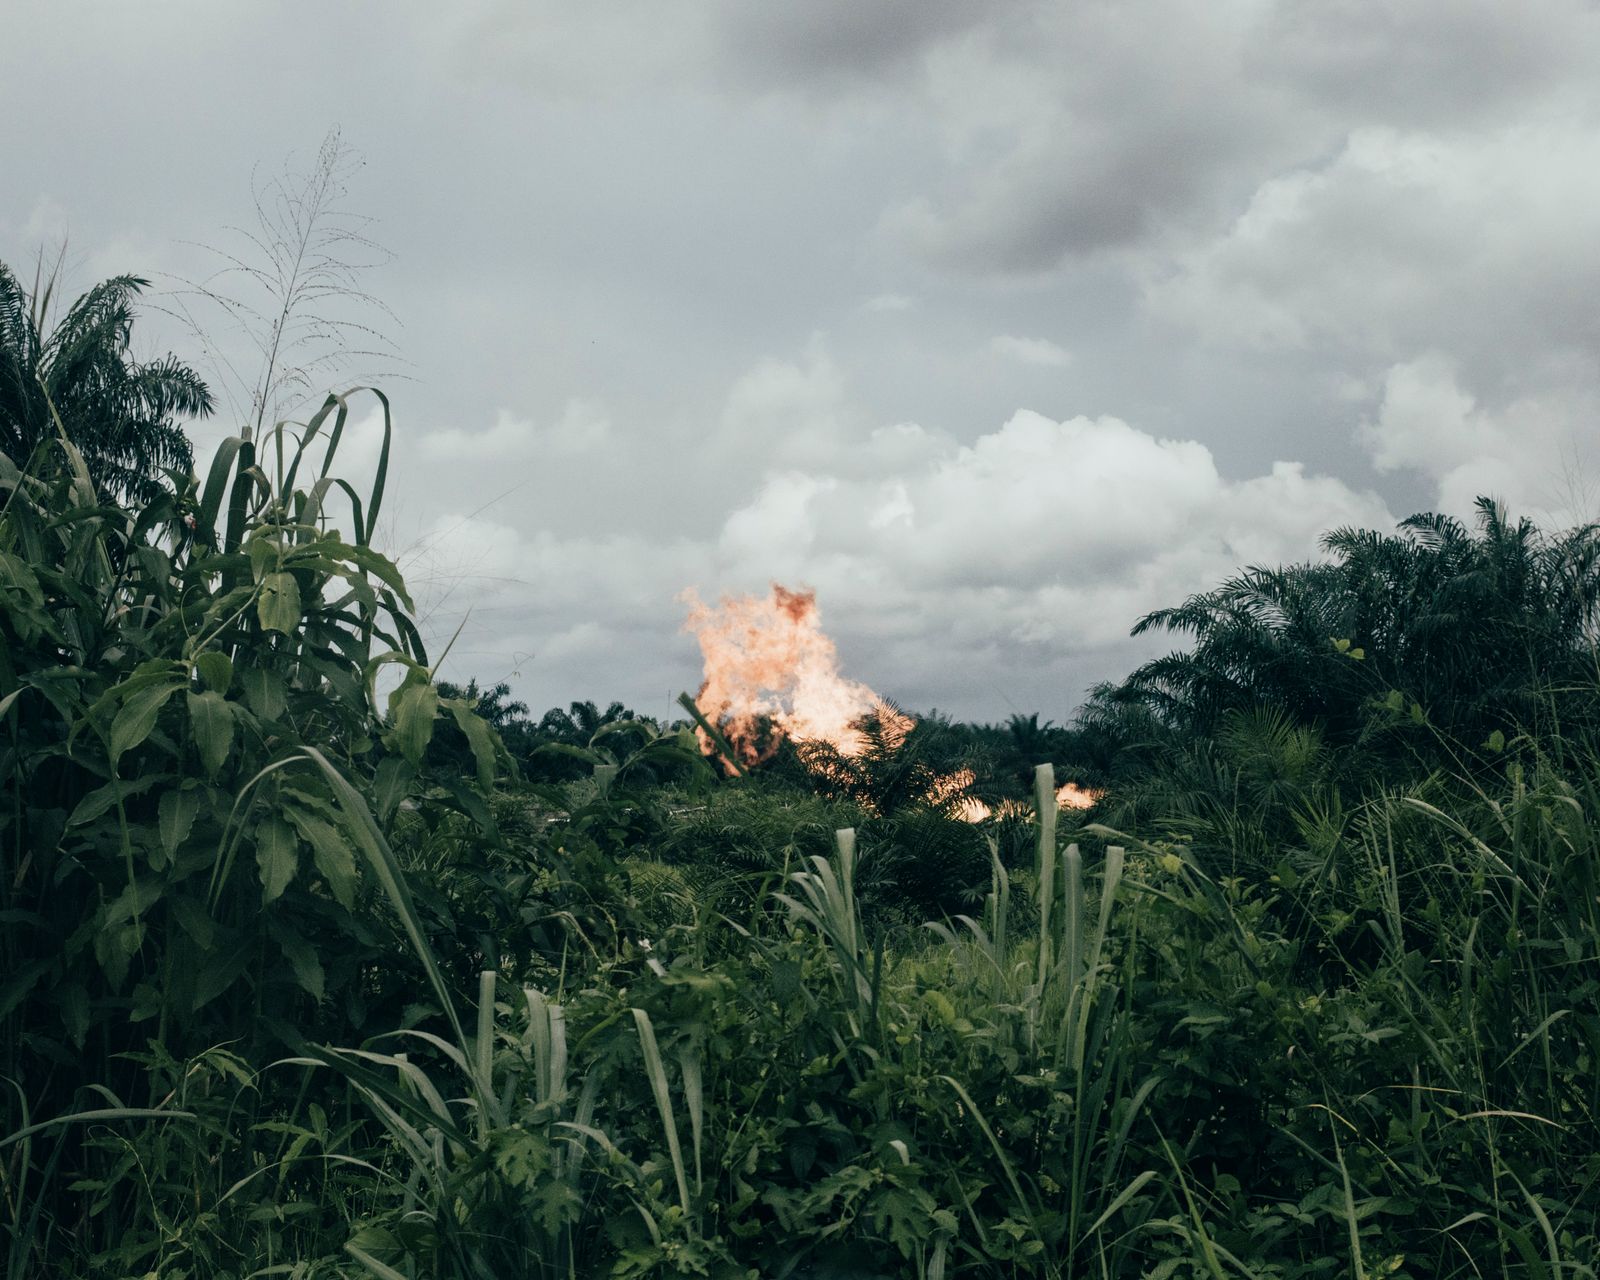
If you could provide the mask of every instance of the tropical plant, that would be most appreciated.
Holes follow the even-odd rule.
[[[37,275],[29,291],[8,267],[0,263],[0,451],[20,467],[64,432],[77,448],[96,491],[105,498],[142,506],[152,502],[163,487],[163,472],[187,473],[192,464],[192,448],[179,420],[211,414],[212,396],[198,374],[171,355],[142,363],[132,356],[132,336],[136,301],[149,282],[131,274],[101,282],[77,299],[52,327],[50,313],[58,277]]]
[[[1253,567],[1174,608],[1159,609],[1138,621],[1134,635],[1160,629],[1192,637],[1193,647],[1143,664],[1114,695],[1117,700],[1142,704],[1166,723],[1191,736],[1210,735],[1230,712],[1277,705],[1301,723],[1320,725],[1336,744],[1370,743],[1376,735],[1433,759],[1441,739],[1476,744],[1495,732],[1513,734],[1553,707],[1564,729],[1595,724],[1596,628],[1600,623],[1600,524],[1547,535],[1525,519],[1513,522],[1496,502],[1479,498],[1476,532],[1445,515],[1419,515],[1402,522],[1396,535],[1342,528],[1323,538],[1330,562],[1272,569]]]
[[[137,1103],[150,1082],[134,1057],[152,1039],[179,1060],[226,1041],[251,1059],[304,1033],[360,1027],[373,1003],[412,1001],[419,930],[383,831],[406,801],[479,813],[503,752],[465,701],[442,701],[432,684],[399,573],[370,543],[384,487],[381,472],[366,502],[328,471],[348,420],[348,400],[334,396],[296,437],[287,423],[272,434],[281,482],[272,484],[243,439],[225,441],[206,478],[131,510],[103,502],[78,448],[61,438],[25,473],[0,453],[0,768],[9,798],[0,825],[0,1072],[7,1080],[5,1114],[55,1119],[88,1087]],[[430,779],[425,757],[439,720],[448,718],[471,745],[474,774]],[[320,475],[297,484],[316,440],[327,441]],[[384,665],[403,673],[384,706],[374,682]],[[343,536],[328,505],[334,495],[349,498]]]

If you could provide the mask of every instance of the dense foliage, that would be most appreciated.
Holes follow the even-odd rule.
[[[1140,666],[1120,688],[1102,692],[1101,703],[1134,704],[1190,739],[1211,736],[1234,713],[1265,706],[1279,707],[1299,723],[1314,724],[1336,745],[1444,759],[1427,738],[1476,744],[1491,735],[1551,730],[1571,734],[1595,730],[1596,639],[1600,637],[1600,526],[1589,524],[1550,536],[1487,498],[1478,500],[1476,530],[1444,515],[1420,515],[1404,521],[1396,534],[1342,528],[1325,535],[1328,562],[1276,568],[1252,568],[1179,606],[1156,611],[1138,622],[1134,634],[1159,629],[1191,637],[1191,647]]]
[[[1101,693],[1074,725],[959,726],[934,715],[850,758],[805,746],[748,776],[717,781],[685,729],[582,703],[534,721],[505,689],[435,683],[399,573],[371,544],[384,473],[362,494],[333,473],[349,399],[334,396],[311,422],[225,445],[203,481],[181,471],[146,500],[98,486],[72,428],[0,466],[0,1231],[6,1277],[751,1277],[1593,1277],[1600,1252],[1600,756],[1585,737],[1594,719],[1592,530],[1550,538],[1485,506],[1477,533],[1429,518],[1389,535],[1334,534],[1330,567],[1253,572],[1146,622],[1192,631],[1196,647]],[[1058,809],[1046,760],[1108,792],[1088,815]],[[936,781],[962,769],[995,816],[961,823]]]
[[[57,439],[57,419],[72,424],[72,439],[99,492],[144,505],[160,493],[165,470],[188,471],[193,453],[179,419],[207,415],[214,409],[211,394],[196,372],[172,356],[140,363],[131,354],[135,302],[149,282],[135,276],[120,276],[98,284],[72,304],[58,324],[48,326],[54,281],[38,282],[30,293],[6,265],[0,262],[0,451],[21,466],[41,444]]]

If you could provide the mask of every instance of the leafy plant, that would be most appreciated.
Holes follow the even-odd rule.
[[[131,354],[136,301],[150,282],[129,274],[101,282],[76,300],[52,327],[49,316],[58,278],[36,276],[31,290],[25,289],[12,270],[0,263],[0,453],[22,466],[41,449],[54,449],[59,430],[68,430],[96,492],[103,498],[145,505],[162,493],[164,474],[189,470],[193,452],[179,420],[209,415],[214,407],[212,395],[198,374],[172,356],[140,363]]]

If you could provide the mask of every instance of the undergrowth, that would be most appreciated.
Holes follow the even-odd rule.
[[[0,460],[4,813],[0,818],[0,1229],[7,1277],[710,1277],[1593,1278],[1600,1246],[1600,755],[1552,732],[1472,748],[1472,768],[1402,779],[1362,776],[1301,726],[1243,719],[1099,810],[1125,830],[1058,815],[1049,765],[1038,770],[1034,812],[973,827],[912,806],[889,813],[754,778],[714,786],[683,736],[625,720],[566,750],[582,779],[526,785],[469,699],[440,698],[398,572],[370,543],[384,475],[363,495],[332,476],[348,400],[334,397],[313,422],[226,446],[204,482],[178,473],[155,503],[128,511],[96,494],[65,431],[28,460]]]

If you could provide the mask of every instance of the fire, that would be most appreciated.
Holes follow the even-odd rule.
[[[1079,810],[1088,810],[1102,797],[1103,792],[1082,787],[1070,781],[1058,788],[1056,795],[1058,807]]]
[[[840,676],[835,642],[821,629],[814,591],[793,591],[774,583],[770,597],[724,597],[713,611],[691,590],[681,598],[691,606],[684,628],[697,636],[704,660],[705,679],[695,701],[703,714],[725,734],[745,764],[756,765],[776,754],[779,738],[828,741],[843,755],[858,756],[865,742],[852,723],[884,707],[881,699],[867,686]],[[911,721],[900,716],[902,737]],[[702,746],[712,746],[702,731]]]
[[[968,795],[961,798],[955,807],[952,814],[957,820],[973,824],[981,823],[993,816],[993,810],[990,805],[977,797]]]
[[[700,713],[723,734],[743,765],[754,767],[775,755],[782,740],[829,743],[840,756],[854,760],[867,744],[857,724],[875,715],[878,740],[894,751],[912,730],[914,721],[885,703],[870,687],[840,675],[837,647],[821,627],[814,591],[789,589],[774,582],[769,596],[722,597],[716,608],[705,605],[691,589],[680,598],[690,606],[684,629],[695,635],[702,651],[705,677],[695,701]],[[925,799],[974,824],[995,815],[990,805],[969,793],[977,778],[969,767],[932,779]],[[1101,794],[1068,782],[1057,791],[1057,802],[1063,808],[1088,809]],[[1027,811],[1019,802],[1003,801],[1000,816]],[[703,750],[715,752],[709,733],[697,729]],[[808,767],[825,770],[827,765],[814,757]]]

